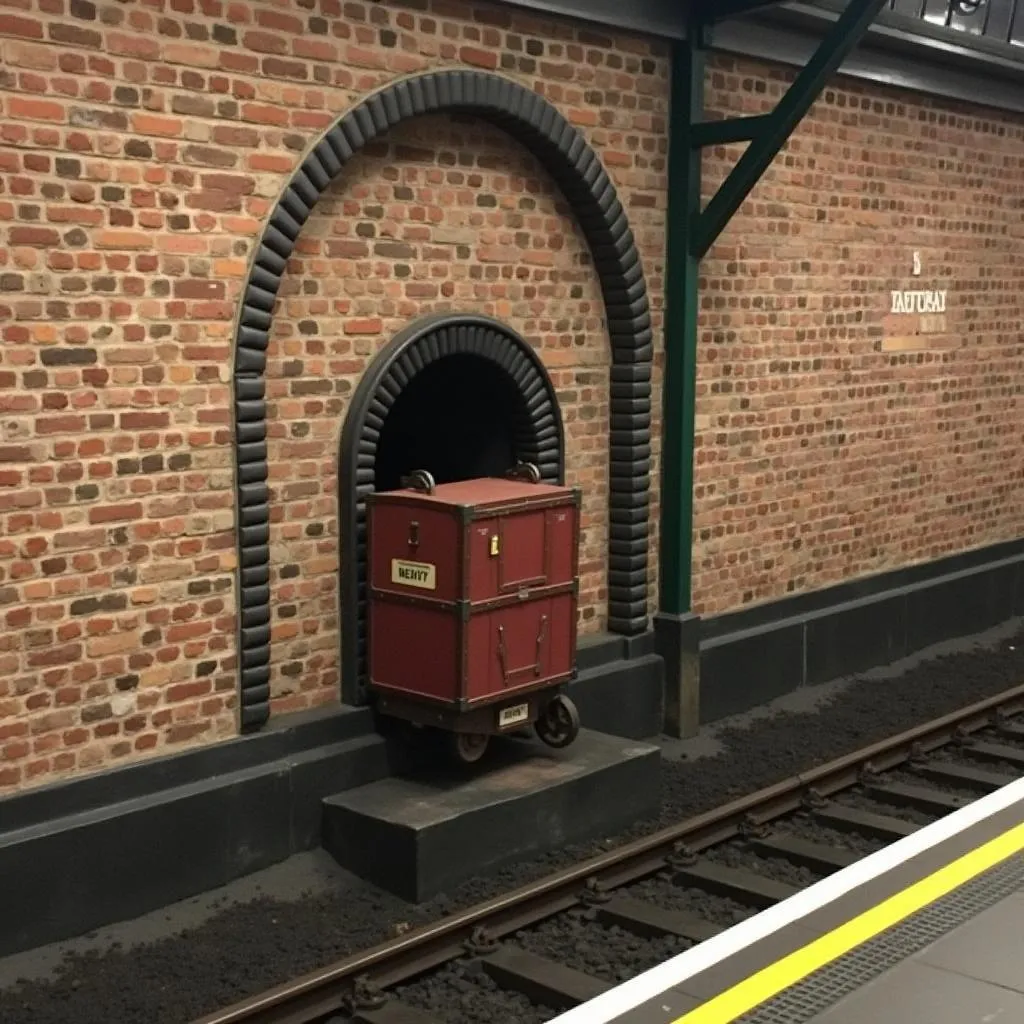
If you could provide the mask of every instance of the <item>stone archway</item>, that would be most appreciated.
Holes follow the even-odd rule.
[[[647,605],[653,332],[645,276],[626,214],[595,150],[546,98],[499,74],[473,70],[438,70],[398,80],[369,95],[328,129],[309,151],[277,202],[253,256],[236,326],[233,376],[239,573],[238,610],[238,650],[241,728],[259,728],[269,717],[270,679],[270,526],[265,389],[266,356],[279,284],[303,225],[323,192],[367,143],[405,120],[431,113],[464,113],[485,118],[531,150],[559,186],[584,234],[601,287],[611,348],[609,471],[608,629],[631,636],[648,628]]]

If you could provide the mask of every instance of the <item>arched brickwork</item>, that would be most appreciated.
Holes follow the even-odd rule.
[[[269,502],[265,389],[266,355],[279,284],[302,227],[322,193],[367,143],[407,119],[433,113],[467,113],[487,119],[533,152],[563,192],[586,239],[602,291],[611,346],[609,476],[608,629],[631,636],[647,628],[647,563],[651,438],[651,371],[653,340],[649,299],[641,260],[623,207],[597,153],[546,98],[503,76],[475,70],[432,71],[397,81],[370,95],[328,129],[308,153],[273,210],[251,263],[235,335],[234,406],[239,571],[238,646],[241,727],[259,727],[268,719],[270,682],[270,595]]]

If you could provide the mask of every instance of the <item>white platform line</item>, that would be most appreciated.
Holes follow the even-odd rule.
[[[673,987],[719,963],[857,888],[1024,799],[1024,777],[928,825],[823,879],[795,895],[755,915],[609,991],[554,1018],[551,1024],[606,1024]]]

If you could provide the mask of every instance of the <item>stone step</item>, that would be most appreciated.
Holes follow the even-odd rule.
[[[423,902],[483,872],[580,841],[611,834],[658,810],[661,750],[652,745],[584,730],[570,747],[557,751],[534,741],[505,740],[491,748],[480,762],[462,769],[421,764],[414,773],[382,779],[323,800],[323,845],[341,866],[409,901]]]

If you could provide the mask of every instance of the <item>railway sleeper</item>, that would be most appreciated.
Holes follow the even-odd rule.
[[[860,855],[853,851],[831,847],[793,836],[780,834],[759,838],[753,838],[748,841],[752,850],[762,856],[781,858],[819,873],[829,874],[846,867],[861,859]]]
[[[869,783],[863,786],[865,794],[875,800],[898,806],[910,807],[932,813],[946,814],[962,808],[971,802],[969,798],[955,794],[946,793],[933,788],[900,783]]]
[[[740,903],[762,909],[769,907],[797,893],[798,889],[790,885],[759,875],[754,872],[730,867],[710,861],[699,861],[692,866],[678,868],[673,871],[673,883],[700,889],[713,894],[733,899]]]
[[[1019,742],[1024,742],[1024,723],[1016,721],[1008,721],[1004,722],[1000,722],[996,727],[997,734],[1005,738],[1013,739]]]
[[[596,997],[613,987],[610,983],[521,949],[505,946],[480,959],[479,964],[491,979],[503,988],[520,993],[535,1003],[559,1010],[567,1010]]]
[[[852,832],[889,842],[894,842],[911,834],[917,830],[917,825],[902,819],[836,803],[833,803],[812,812],[814,818],[819,824],[839,831]]]
[[[914,771],[922,777],[939,783],[991,793],[1016,780],[1014,776],[973,767],[941,762],[919,765]]]
[[[604,926],[616,926],[642,938],[659,938],[669,934],[697,943],[705,941],[724,930],[721,926],[693,914],[665,909],[649,902],[623,897],[617,897],[596,909],[595,919]]]
[[[990,762],[1002,762],[1024,769],[1024,750],[1004,744],[977,741],[966,745],[961,749],[964,754],[973,758]]]

